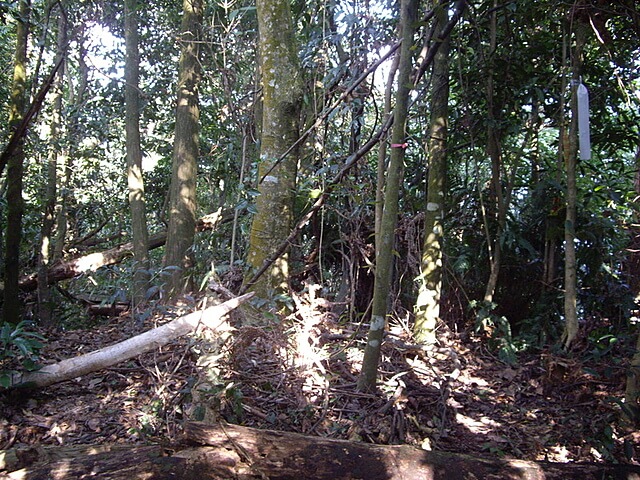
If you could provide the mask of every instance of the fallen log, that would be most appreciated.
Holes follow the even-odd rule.
[[[88,314],[93,317],[116,317],[130,310],[130,303],[120,302],[119,303],[103,304],[87,304],[85,308]]]
[[[640,479],[640,466],[615,464],[588,464],[536,462],[491,457],[483,458],[454,453],[426,451],[410,446],[384,446],[264,430],[225,424],[209,425],[188,422],[185,426],[185,438],[202,446],[183,449],[173,453],[158,446],[135,446],[109,445],[74,447],[40,447],[0,451],[0,471],[8,472],[0,479],[12,479],[91,478],[117,480],[129,480],[133,478],[227,480],[233,479],[308,480],[362,479],[371,480],[464,480],[470,479],[533,480],[555,480],[577,478],[582,480],[609,479]]]
[[[128,480],[142,478],[165,479],[185,478],[174,473],[183,471],[187,460],[163,456],[162,446],[142,446],[100,445],[98,446],[41,447],[14,449],[0,452],[0,471],[5,470],[6,474],[0,474],[0,479],[21,479],[38,480],[91,478],[117,480]]]
[[[578,478],[583,480],[640,478],[640,466],[613,464],[588,464],[536,462],[502,458],[480,458],[462,454],[436,451],[427,451],[407,445],[376,445],[333,439],[307,436],[295,433],[261,430],[229,424],[209,425],[201,423],[186,423],[185,428],[185,439],[207,446],[201,448],[200,459],[202,464],[228,465],[228,478],[310,479],[317,480],[350,479],[385,480],[393,479],[414,480],[512,479],[543,480]]]
[[[227,301],[221,304],[176,319],[166,324],[119,343],[74,358],[66,359],[54,364],[47,365],[39,370],[32,372],[18,373],[13,375],[10,388],[24,387],[29,388],[40,388],[81,376],[96,371],[107,368],[157,348],[179,337],[195,331],[201,324],[214,331],[219,330],[224,324],[224,316],[252,297],[251,293]]]
[[[51,266],[48,273],[49,284],[73,278],[87,272],[95,271],[102,267],[119,263],[129,256],[133,255],[133,243],[129,242],[101,252],[91,253],[74,259],[61,261]],[[233,218],[233,210],[205,215],[197,220],[196,227],[197,232],[215,229],[220,224]],[[21,278],[19,282],[19,288],[23,291],[32,291],[37,288],[38,274],[34,272]],[[167,232],[160,232],[149,237],[148,244],[149,250],[161,247],[167,242]]]

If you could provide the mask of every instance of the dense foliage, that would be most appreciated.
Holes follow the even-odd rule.
[[[637,306],[633,241],[636,230],[640,85],[639,14],[633,1],[565,3],[552,0],[520,2],[473,1],[452,36],[448,153],[445,278],[442,318],[460,332],[484,335],[505,360],[515,361],[518,350],[556,345],[563,327],[564,152],[569,118],[570,68],[574,25],[587,22],[589,30],[582,80],[591,93],[592,158],[578,165],[578,219],[576,227],[581,338],[600,348],[629,333]],[[52,139],[48,127],[54,105],[46,102],[27,136],[28,162],[24,180],[25,214],[23,225],[22,274],[34,272],[46,181],[45,160],[53,149],[63,153],[58,176],[59,221],[68,222],[64,238],[56,238],[57,261],[117,245],[129,239],[124,154],[123,20],[121,4],[106,0],[99,2],[34,2],[29,47],[31,91],[35,91],[55,59],[56,17],[65,13],[68,26],[62,132]],[[197,236],[194,246],[196,285],[215,274],[235,291],[242,280],[250,219],[256,194],[260,99],[257,65],[255,6],[243,0],[206,3],[202,63],[200,152],[198,182],[199,214],[230,209],[233,220]],[[366,313],[372,290],[374,211],[377,166],[374,151],[365,156],[333,192],[321,212],[303,229],[292,253],[292,287],[299,291],[312,282],[322,285],[322,296],[348,305],[345,311],[352,319]],[[302,116],[304,132],[396,39],[397,4],[386,1],[315,2],[292,2],[306,88]],[[167,222],[166,201],[170,177],[177,73],[179,16],[175,3],[152,0],[141,9],[141,120],[148,216],[151,233],[163,230]],[[304,141],[299,169],[296,215],[304,214],[330,179],[383,123],[383,92],[390,61],[362,82]],[[430,109],[428,73],[412,93],[392,295],[395,315],[410,317],[419,267],[426,180],[425,135]],[[59,324],[67,327],[79,314],[71,300],[86,293],[109,301],[128,298],[131,265],[125,261],[59,284],[56,316]],[[11,65],[13,35],[18,18],[16,3],[2,2],[0,24],[2,66]],[[483,301],[496,241],[502,249],[501,271],[491,303]],[[152,297],[162,290],[161,250],[154,250]],[[433,34],[430,22],[422,22],[414,49],[416,59]],[[493,166],[487,150],[489,132],[498,138],[501,164]],[[0,97],[8,98],[12,72],[5,66],[0,73]],[[24,293],[24,318],[36,321],[33,297]],[[505,203],[504,225],[499,225],[499,199]],[[488,99],[486,79],[491,78],[494,92]],[[10,228],[2,215],[2,232]],[[4,144],[10,131],[1,129]]]

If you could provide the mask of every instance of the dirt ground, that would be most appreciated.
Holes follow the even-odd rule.
[[[182,424],[185,419],[213,421],[220,419],[247,426],[383,444],[411,444],[427,449],[534,460],[636,463],[640,454],[640,433],[619,427],[619,401],[624,397],[624,364],[611,356],[596,360],[585,355],[568,357],[548,352],[520,356],[518,365],[506,365],[483,347],[486,343],[470,337],[463,341],[451,332],[441,330],[439,346],[426,350],[411,344],[407,329],[401,320],[392,321],[384,347],[379,388],[374,395],[355,391],[366,326],[342,321],[319,300],[297,299],[298,313],[265,326],[250,316],[235,314],[230,323],[236,325],[226,336],[210,339],[183,338],[151,354],[146,354],[118,366],[33,392],[0,393],[0,450],[22,445],[63,445],[111,443],[180,445]],[[48,364],[121,341],[181,314],[165,310],[137,326],[128,315],[104,320],[85,330],[42,332],[48,338],[41,360]]]

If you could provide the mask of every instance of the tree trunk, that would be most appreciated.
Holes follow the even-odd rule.
[[[143,479],[166,480],[178,478],[190,478],[181,475],[186,471],[187,461],[182,458],[164,456],[164,448],[158,445],[144,446],[116,445],[76,445],[74,446],[17,448],[0,452],[0,472],[7,471],[6,475],[0,475],[3,480],[21,479],[38,480],[48,480],[56,478],[73,479],[93,478],[98,479],[120,480]],[[210,476],[201,476],[202,479],[210,479]]]
[[[50,136],[53,140],[50,145],[47,164],[47,179],[42,218],[41,235],[39,246],[38,269],[38,314],[41,325],[52,326],[53,318],[53,307],[48,277],[48,271],[53,253],[52,242],[53,229],[55,222],[55,211],[57,199],[57,166],[64,154],[59,144],[59,138],[62,134],[63,95],[64,69],[65,59],[57,73],[54,85],[53,109],[50,124]],[[60,11],[58,19],[57,48],[60,53],[66,48],[67,38],[67,25],[65,15]],[[65,54],[61,53],[64,59]]]
[[[419,291],[415,306],[415,322],[413,331],[416,341],[427,344],[433,344],[436,340],[435,332],[440,313],[440,303],[442,287],[444,219],[445,186],[446,178],[449,83],[449,37],[435,40],[442,42],[434,60],[432,79],[431,117],[428,138],[429,161],[428,166],[427,204],[425,212],[425,235],[421,263],[421,273],[419,279]],[[447,24],[446,9],[441,10],[436,27],[439,31]]]
[[[23,139],[21,139],[15,150],[8,160],[7,165],[7,190],[6,194],[7,206],[7,228],[5,238],[4,292],[3,321],[16,324],[21,321],[21,304],[19,296],[20,246],[22,235],[22,223],[23,207],[22,189],[24,162],[25,156]],[[27,49],[29,30],[30,5],[29,0],[19,0],[19,16],[17,24],[13,79],[9,110],[9,126],[14,131],[21,123],[24,113],[26,102],[26,81]]]
[[[571,121],[569,135],[569,151],[566,156],[566,178],[567,182],[566,203],[566,213],[564,233],[565,243],[565,281],[564,306],[565,326],[561,341],[567,350],[578,334],[577,301],[577,267],[575,246],[577,207],[577,197],[576,168],[578,147],[578,113],[577,92],[578,84],[580,80],[583,60],[583,52],[586,41],[586,26],[579,22],[574,23],[576,39],[575,51],[572,58]]]
[[[137,7],[137,0],[124,0],[125,20],[125,42],[126,46],[125,77],[126,141],[127,172],[134,258],[132,293],[133,309],[145,301],[150,279],[148,245],[148,236],[142,167],[142,157],[140,139],[139,74],[138,19]]]
[[[635,465],[555,463],[525,461],[501,458],[480,458],[446,452],[426,451],[410,446],[385,446],[306,436],[294,433],[270,431],[225,424],[213,425],[185,423],[186,439],[205,446],[177,450],[169,457],[164,446],[105,445],[17,448],[0,452],[0,470],[9,473],[1,478],[11,479],[26,478],[33,480],[47,480],[53,478],[99,478],[115,480],[129,480],[133,478],[225,480],[289,480],[296,479],[319,480],[349,479],[354,480],[459,480],[475,478],[513,480],[563,480],[571,477],[586,480],[607,479],[618,480],[634,478],[640,473],[640,467]]]
[[[378,252],[376,258],[374,289],[370,326],[364,354],[362,369],[357,384],[358,390],[371,391],[375,389],[377,373],[383,336],[386,326],[386,319],[390,286],[392,280],[395,233],[397,222],[399,193],[402,176],[402,169],[406,144],[406,122],[410,89],[412,65],[412,50],[418,1],[414,0],[402,0],[400,20],[402,36],[393,129],[391,139],[391,155],[386,180],[383,213],[380,226]]]
[[[443,479],[452,480],[497,478],[507,480],[515,479],[545,480],[575,478],[594,480],[604,478],[630,479],[634,472],[640,472],[640,467],[627,465],[581,464],[560,464],[493,458],[479,458],[466,455],[445,452],[427,451],[406,445],[377,445],[326,438],[312,437],[294,433],[260,430],[228,424],[210,425],[189,422],[185,424],[185,435],[187,439],[210,447],[203,447],[196,456],[194,451],[177,453],[179,457],[199,458],[203,464],[219,467],[228,466],[223,478],[250,478],[329,480],[337,479],[396,480],[432,480]]]
[[[635,350],[627,371],[627,375],[624,404],[622,406],[622,418],[629,425],[634,427],[640,424],[640,334],[638,334]],[[637,206],[636,201],[635,210],[633,217],[633,224],[630,229],[630,243],[627,250],[627,258],[625,264],[626,276],[626,280],[633,295],[637,299],[640,294],[640,229],[638,225],[640,222],[640,211]],[[636,199],[640,199],[640,144],[636,152],[635,163],[636,174],[634,188],[635,186]]]
[[[181,37],[182,49],[180,59],[172,174],[170,190],[169,215],[169,222],[164,262],[167,282],[166,289],[170,298],[192,290],[193,283],[190,273],[193,262],[191,250],[193,244],[196,216],[196,189],[197,161],[199,153],[199,111],[198,88],[200,79],[199,42],[199,33],[202,21],[203,7],[202,0],[184,0],[183,5],[182,33]]]
[[[55,364],[46,365],[38,371],[13,374],[11,388],[41,388],[107,368],[162,346],[177,338],[196,331],[201,325],[216,332],[224,323],[223,317],[253,296],[252,292],[218,305],[180,317],[166,324],[119,343],[86,354],[61,361]]]
[[[73,160],[77,158],[77,145],[81,143],[84,136],[78,113],[85,101],[89,79],[89,67],[86,61],[87,49],[86,26],[81,23],[76,31],[75,40],[78,46],[77,89],[68,88],[68,99],[69,111],[73,112],[68,119],[68,137],[75,140],[69,144],[69,153],[63,158],[64,162],[59,167],[63,173],[60,182],[61,197],[56,222],[56,235],[54,246],[53,260],[57,260],[63,257],[63,251],[66,239],[69,233],[68,208],[72,202],[74,193],[72,186],[74,167]]]
[[[256,199],[256,213],[252,222],[247,259],[248,264],[254,269],[259,269],[276,248],[289,234],[293,221],[293,207],[296,190],[298,151],[297,147],[284,158],[277,162],[284,152],[298,140],[301,103],[302,99],[302,83],[289,0],[258,0],[256,4],[258,18],[263,100],[262,105],[262,123],[260,157],[258,169],[258,195]],[[251,288],[259,297],[268,299],[287,291],[289,268],[288,258],[286,254],[279,257],[265,274],[261,276]]]
[[[497,226],[493,239],[487,238],[490,256],[490,272],[485,291],[484,302],[492,302],[498,281],[501,263],[501,237],[505,227],[506,213],[502,215],[503,210],[505,210],[502,182],[502,159],[500,133],[497,127],[498,120],[496,113],[500,111],[500,107],[495,104],[496,100],[494,81],[494,70],[493,65],[497,42],[497,0],[494,0],[490,24],[489,60],[490,64],[487,75],[486,95],[487,99],[487,152],[491,161],[492,180],[491,185],[491,198]]]
[[[384,204],[384,186],[386,181],[387,159],[387,141],[380,141],[376,166],[377,170],[376,187],[375,212],[375,223],[374,230],[376,242],[376,256],[379,249],[380,226],[382,221],[382,217]],[[388,119],[391,114],[393,86],[394,80],[398,67],[400,56],[398,52],[394,57],[389,71],[385,88],[384,98],[383,119]]]

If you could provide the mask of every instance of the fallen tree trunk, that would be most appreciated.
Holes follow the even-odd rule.
[[[133,478],[227,480],[231,479],[312,480],[356,479],[377,480],[457,480],[470,479],[533,480],[554,480],[577,478],[582,480],[609,479],[631,479],[640,477],[640,466],[613,464],[566,464],[494,458],[481,458],[446,452],[430,452],[409,446],[385,446],[306,436],[294,433],[260,430],[234,425],[209,425],[187,422],[185,430],[186,439],[206,446],[180,450],[170,456],[159,446],[135,446],[58,447],[15,449],[0,453],[0,471],[10,472],[0,478],[40,480],[55,478],[83,478],[88,477],[115,480],[129,480]]]
[[[93,317],[116,317],[128,311],[131,307],[130,303],[120,302],[119,303],[103,304],[87,304],[85,307],[88,314]]]
[[[119,263],[129,256],[133,254],[133,244],[130,242],[105,251],[92,253],[75,259],[62,261],[53,265],[49,270],[48,279],[50,284],[63,280],[69,279],[90,271],[96,271],[98,268]],[[38,274],[35,272],[22,278],[19,283],[20,289],[24,291],[34,291],[37,287]],[[166,232],[162,232],[149,237],[149,249],[157,248],[165,244],[166,240]]]
[[[95,271],[101,267],[120,263],[127,257],[133,255],[133,243],[131,242],[100,252],[88,254],[75,259],[62,261],[51,266],[48,273],[49,284],[73,278],[89,271]],[[220,224],[233,218],[233,211],[227,211],[210,214],[197,219],[196,228],[197,232],[212,230]],[[34,291],[37,287],[38,274],[35,272],[20,279],[19,286],[22,291]],[[161,247],[166,243],[167,236],[166,232],[160,232],[149,237],[148,245],[149,250]]]
[[[140,447],[116,445],[101,445],[99,446],[43,447],[15,449],[0,452],[0,471],[4,470],[9,473],[0,474],[0,479],[21,479],[38,480],[91,478],[117,480],[127,480],[143,478],[166,479],[184,478],[174,472],[183,472],[187,462],[183,459],[163,456],[163,449],[159,446],[144,446]]]
[[[295,433],[260,430],[234,425],[208,425],[200,423],[186,423],[185,428],[186,439],[208,446],[201,449],[200,459],[202,464],[228,465],[228,478],[311,479],[317,480],[348,479],[386,480],[395,479],[435,480],[439,479],[460,480],[472,478],[483,479],[545,480],[574,478],[587,479],[619,479],[640,478],[640,467],[628,465],[584,464],[567,464],[495,458],[480,458],[455,453],[428,451],[406,445],[386,446],[307,436]]]
[[[219,305],[178,318],[164,325],[119,343],[76,357],[64,360],[54,364],[47,365],[38,371],[14,374],[10,388],[24,387],[31,388],[41,388],[112,366],[164,345],[174,339],[195,331],[201,324],[212,330],[217,331],[224,323],[223,317],[253,296],[251,293],[227,301]]]

